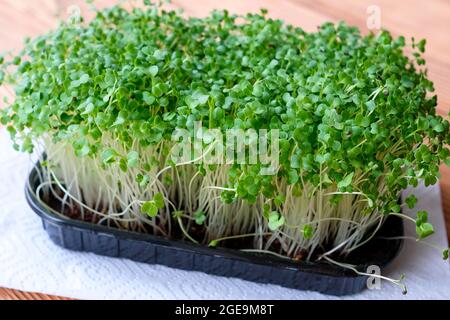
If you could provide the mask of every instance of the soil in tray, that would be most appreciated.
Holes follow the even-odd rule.
[[[382,228],[377,232],[375,237],[359,248],[352,251],[349,255],[343,256],[330,256],[337,259],[341,262],[356,265],[366,265],[372,261],[377,261],[387,251],[390,246],[394,245],[393,241],[400,241],[398,240],[390,240],[385,238],[403,236],[402,220],[396,217],[390,217]],[[62,210],[61,202],[49,192],[49,198],[43,200],[54,210],[61,213],[71,219],[97,224],[100,222],[100,216],[86,212],[82,215],[79,206],[64,205],[64,210]],[[231,249],[253,249],[253,241],[251,237],[247,238],[229,239],[220,242],[220,247]],[[189,230],[191,236],[195,239],[204,239],[205,230],[203,226],[193,224]],[[173,221],[172,226],[172,240],[186,240],[178,224]],[[323,248],[316,250],[316,252],[311,258],[312,262],[322,253],[331,249],[331,246],[324,245]],[[288,257],[296,261],[302,260],[307,256],[307,252],[303,252],[293,257]],[[279,252],[280,244],[274,241],[270,250],[274,252]],[[115,224],[104,221],[101,225],[112,228],[121,229]],[[153,233],[149,227],[144,226],[143,233]],[[61,190],[59,196],[63,196]],[[369,230],[368,234],[372,234]]]

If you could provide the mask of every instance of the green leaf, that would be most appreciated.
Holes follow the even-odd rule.
[[[85,144],[80,147],[81,148],[77,148],[76,147],[75,152],[78,157],[83,157],[89,154],[89,153],[91,149],[90,149],[89,145]],[[23,150],[26,151],[31,152],[31,145],[29,148],[24,142],[23,146]]]
[[[164,60],[166,55],[166,53],[164,51],[160,50],[155,50],[154,54],[152,55],[158,60]]]
[[[312,238],[314,234],[313,233],[313,229],[311,225],[307,224],[305,226],[304,224],[302,231],[303,231],[303,235],[305,239],[310,239]]]
[[[123,113],[119,113],[119,114],[116,119],[114,123],[113,122],[112,126],[116,126],[124,124],[126,121],[126,119]]]
[[[21,58],[17,56],[15,57],[14,57],[12,62],[14,66],[15,65],[18,66],[21,62]]]
[[[156,97],[161,97],[167,90],[168,89],[166,85],[162,83],[158,83],[152,87],[152,94]]]
[[[401,207],[400,205],[396,203],[396,204],[391,205],[390,207],[390,211],[394,213],[399,213],[401,211]]]
[[[134,151],[132,151],[127,154],[127,166],[130,168],[136,168],[138,165],[139,156],[138,152]]]
[[[432,225],[431,224],[427,222],[428,223],[423,223],[418,226],[416,226],[416,232],[420,239],[426,238],[427,237],[434,233],[434,229]]]
[[[152,77],[155,77],[158,73],[159,69],[158,66],[154,65],[155,66],[151,66],[149,69],[149,71]]]
[[[88,74],[84,74],[80,77],[79,82],[81,84],[87,84],[85,83],[89,82],[90,78]]]
[[[448,260],[449,258],[450,248],[446,248],[448,249],[443,250],[442,254],[443,256],[443,260]]]
[[[299,176],[297,170],[293,169],[290,169],[288,173],[289,178],[288,179],[288,183],[290,184],[294,184],[298,182],[299,180]]]
[[[280,206],[284,203],[286,199],[285,195],[279,195],[275,197],[274,201],[275,205]]]
[[[195,90],[192,95],[188,97],[186,97],[186,102],[189,108],[194,109],[201,105],[205,105],[209,98],[209,95],[204,93],[202,90]]]
[[[415,197],[416,196],[412,194],[406,198],[405,201],[409,209],[410,207],[410,209],[414,208],[417,202],[417,198]]]
[[[346,176],[340,181],[339,181],[337,185],[340,189],[350,186],[351,182],[352,184],[352,178],[353,180],[354,173],[352,172]]]
[[[80,114],[89,114],[93,112],[95,107],[93,103],[88,103],[85,108],[83,112]]]
[[[329,160],[331,156],[329,153],[325,153],[327,154],[316,154],[315,159],[315,161],[319,163],[320,164],[322,164]]]
[[[428,213],[425,211],[418,211],[417,214],[416,222],[416,226],[420,226],[422,224],[427,222],[428,220]]]
[[[332,184],[332,182],[327,173],[324,173],[321,180],[322,180],[322,183],[328,184]]]
[[[147,201],[143,203],[141,207],[141,211],[146,214],[150,217],[156,217],[156,216],[158,213],[158,207],[155,202],[156,201]]]
[[[173,211],[172,215],[174,219],[182,218],[184,214],[184,211],[180,210],[175,210],[177,211]]]
[[[280,216],[278,212],[274,211],[272,211],[269,215],[269,219],[268,226],[271,231],[275,231],[276,230],[283,225],[285,221],[284,218],[285,217]]]
[[[426,39],[423,39],[418,42],[420,43],[417,43],[417,46],[420,52],[423,53],[425,52]]]
[[[366,102],[366,105],[368,109],[368,111],[373,111],[376,107],[376,105],[374,101],[373,100],[369,100],[371,101]]]
[[[206,218],[206,216],[204,212],[202,211],[196,211],[194,214],[194,216],[196,224],[201,225],[205,222]]]
[[[433,126],[433,130],[439,133],[440,133],[444,131],[444,127],[441,123],[437,123],[437,124]]]
[[[258,97],[262,96],[264,91],[264,87],[262,83],[255,83],[255,86],[254,84],[252,94],[257,97]]]
[[[163,195],[161,193],[157,193],[153,196],[153,200],[157,208],[161,209],[165,207],[165,203]]]
[[[143,93],[143,98],[144,102],[148,105],[153,105],[153,104],[156,100],[156,98],[148,92],[146,91],[144,92]]]
[[[123,159],[120,159],[119,163],[119,167],[122,172],[127,172],[128,170],[128,166],[126,160],[122,158]]]
[[[299,156],[300,155],[295,154],[291,156],[290,164],[291,168],[301,168],[302,166],[301,160]]]
[[[218,241],[217,240],[213,240],[207,245],[210,247],[216,247],[218,243]]]
[[[113,149],[108,149],[104,151],[103,151],[101,155],[102,161],[105,164],[109,164],[114,162],[115,160],[116,155],[117,157],[117,152]]]

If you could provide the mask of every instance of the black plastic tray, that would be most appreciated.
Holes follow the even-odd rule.
[[[152,264],[159,264],[179,269],[199,271],[215,275],[239,278],[260,283],[280,285],[286,287],[304,290],[312,290],[327,294],[340,296],[352,294],[362,291],[366,286],[367,277],[358,275],[353,271],[324,262],[294,262],[269,255],[246,253],[236,250],[221,248],[212,248],[183,241],[172,240],[157,236],[121,230],[91,223],[75,220],[53,213],[40,204],[34,195],[39,180],[36,167],[30,172],[28,184],[25,189],[27,201],[35,213],[41,217],[44,228],[53,242],[65,248],[80,251],[92,252],[100,255],[125,258],[140,262]],[[390,237],[403,235],[403,224],[401,219],[397,217],[390,217],[379,230],[376,237],[346,258],[343,262],[355,264],[358,270],[365,271],[369,265],[376,265],[382,268],[392,261],[401,249],[402,240],[383,240],[377,236]]]

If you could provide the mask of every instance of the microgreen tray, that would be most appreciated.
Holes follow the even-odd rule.
[[[42,220],[44,228],[53,242],[62,247],[72,250],[90,252],[106,256],[125,258],[140,262],[152,264],[159,264],[180,269],[204,272],[209,274],[228,277],[234,277],[265,284],[273,284],[295,289],[316,291],[327,294],[340,296],[358,293],[366,288],[367,277],[358,275],[353,271],[325,262],[292,261],[269,255],[248,253],[224,248],[212,248],[182,241],[172,240],[157,236],[121,230],[100,225],[71,219],[62,215],[58,215],[50,211],[36,199],[35,194],[39,178],[35,167],[30,174],[25,191],[27,201],[35,213],[39,215]],[[356,270],[365,271],[369,265],[378,265],[382,270],[396,257],[402,246],[402,240],[388,240],[384,238],[403,236],[403,230],[402,219],[395,217],[389,217],[373,239],[350,255],[339,261],[356,265]]]

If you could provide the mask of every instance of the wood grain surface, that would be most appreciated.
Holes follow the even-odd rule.
[[[442,115],[448,114],[450,106],[450,1],[446,0],[341,0],[227,0],[220,1],[212,0],[171,0],[170,8],[182,8],[185,15],[203,16],[213,9],[227,9],[234,13],[257,12],[261,8],[267,8],[271,17],[284,19],[288,23],[299,26],[308,31],[314,31],[320,23],[327,21],[345,21],[350,24],[358,26],[364,34],[368,32],[367,20],[371,13],[369,6],[376,5],[380,9],[381,27],[389,30],[396,35],[413,36],[417,39],[427,38],[426,60],[430,79],[434,81],[438,98],[438,112]],[[20,50],[24,36],[35,36],[57,26],[58,19],[65,19],[79,10],[83,16],[91,17],[92,13],[83,0],[0,0],[0,52],[13,49]],[[446,217],[448,235],[450,235],[450,168],[441,167],[441,188],[443,204]],[[0,299],[65,299],[37,293],[30,293],[0,288]],[[95,5],[102,7],[114,4],[118,0],[97,0]],[[9,90],[1,89],[0,96],[12,94]]]

